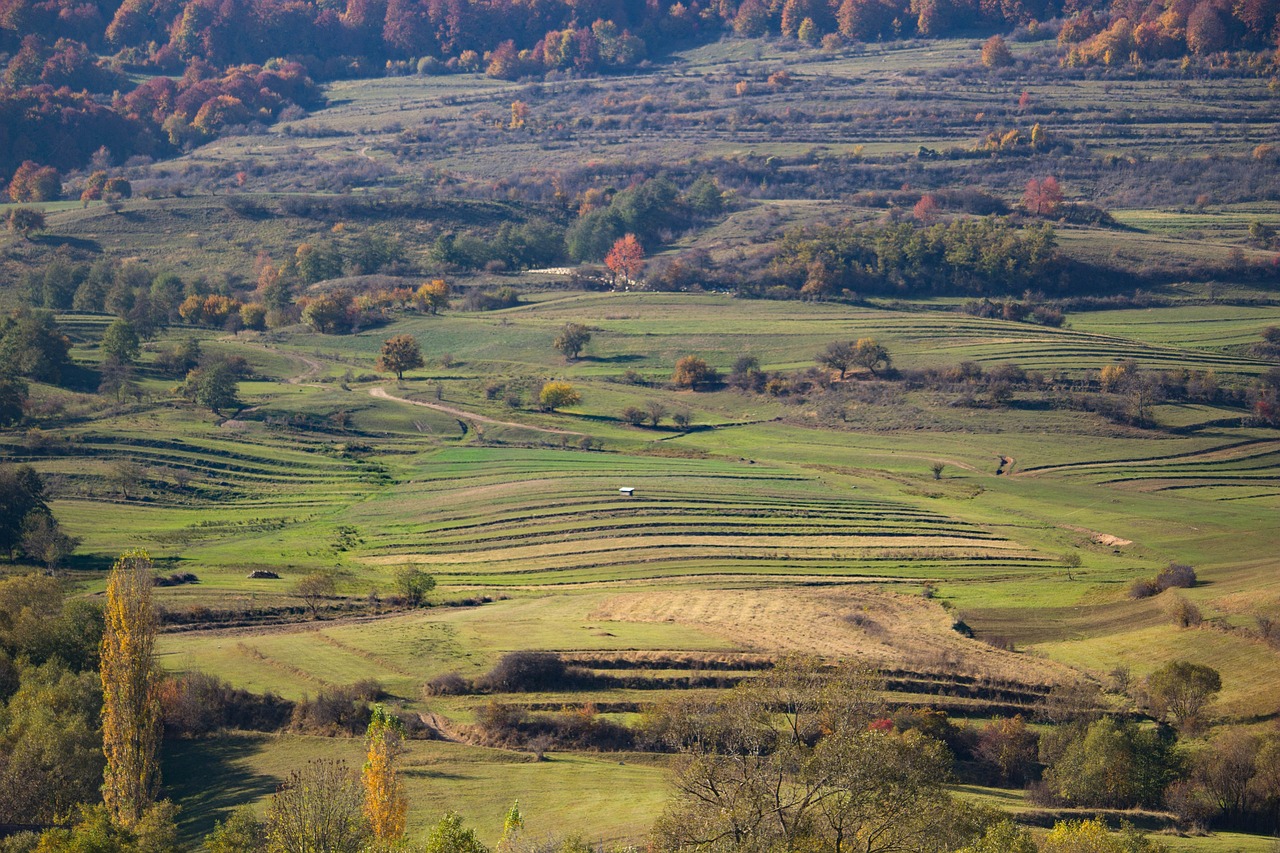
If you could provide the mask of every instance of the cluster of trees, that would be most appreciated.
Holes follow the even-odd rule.
[[[19,554],[46,567],[50,571],[75,550],[80,540],[63,532],[48,505],[44,483],[38,473],[29,465],[2,465],[0,469],[0,547],[11,561]]]
[[[34,171],[43,173],[43,190],[38,200],[60,197],[62,186],[51,187],[60,172],[84,166],[103,150],[120,162],[136,155],[154,156],[170,153],[217,135],[231,127],[270,122],[289,106],[301,109],[319,103],[319,91],[299,63],[275,61],[266,65],[235,66],[222,71],[207,62],[192,61],[181,77],[153,76],[122,96],[105,103],[90,92],[121,90],[123,79],[73,89],[65,80],[46,82],[47,68],[62,69],[59,59],[67,53],[65,38],[57,43],[64,49],[45,59],[38,33],[25,39],[5,75],[12,75],[15,62],[36,62],[46,69],[35,83],[15,83],[0,89],[0,175],[13,175],[15,180]],[[72,51],[77,58],[86,56],[83,44]]]
[[[979,219],[966,218],[927,226],[908,222],[868,227],[851,224],[796,231],[786,235],[778,245],[770,276],[773,286],[815,297],[839,295],[843,293],[984,295],[1057,288],[1061,264],[1051,226],[1036,224],[1020,229],[1004,218],[988,217]]]
[[[718,215],[724,208],[723,194],[713,179],[704,175],[693,181],[683,193],[668,177],[654,177],[614,193],[596,188],[583,193],[578,211],[579,215],[564,237],[568,257],[577,261],[604,261],[622,239],[626,248],[620,251],[617,264],[610,264],[610,268],[631,278],[639,270],[625,261],[642,247],[660,245],[694,222]],[[638,245],[627,245],[628,238]]]
[[[1204,55],[1230,49],[1265,49],[1275,45],[1279,23],[1274,5],[1262,0],[1234,3],[1223,0],[1202,0],[1192,3],[1149,5],[1131,0],[1097,8],[1086,7],[1063,26],[1058,41],[1069,48],[1062,62],[1067,65],[1113,65],[1134,64],[1194,54]]]
[[[565,228],[544,219],[532,219],[522,223],[503,222],[494,234],[469,231],[442,234],[435,242],[430,252],[430,260],[442,265],[470,269],[485,269],[492,271],[525,269],[551,266],[565,259]]]

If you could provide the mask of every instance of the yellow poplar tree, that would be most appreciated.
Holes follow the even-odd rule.
[[[368,751],[362,774],[365,796],[364,810],[372,832],[377,841],[390,842],[401,840],[405,832],[407,801],[402,783],[396,774],[395,763],[403,733],[403,726],[400,720],[390,713],[381,705],[374,705],[366,736]]]
[[[125,827],[134,827],[151,804],[158,779],[158,751],[160,732],[159,674],[153,661],[158,622],[152,601],[152,562],[144,550],[125,552],[115,563],[108,580],[104,635],[101,646],[100,671],[103,693],[103,749],[106,759],[103,797],[115,823]]]

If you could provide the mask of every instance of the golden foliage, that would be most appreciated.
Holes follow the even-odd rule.
[[[101,648],[100,672],[103,690],[103,750],[107,761],[102,795],[114,821],[128,828],[137,824],[152,801],[158,778],[158,751],[160,732],[159,674],[153,658],[158,622],[152,601],[152,562],[144,550],[126,552],[115,562],[107,586],[106,623]]]
[[[402,839],[405,831],[407,803],[403,785],[397,776],[394,764],[402,735],[401,722],[379,705],[375,705],[366,735],[368,750],[362,773],[364,792],[364,812],[376,840],[388,842]]]

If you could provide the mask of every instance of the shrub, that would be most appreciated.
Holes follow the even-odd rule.
[[[1167,567],[1159,572],[1155,579],[1154,584],[1159,591],[1172,588],[1190,588],[1195,586],[1197,580],[1195,571],[1190,565],[1175,563],[1170,563]]]
[[[554,653],[529,651],[516,651],[504,655],[492,669],[477,682],[483,689],[507,692],[530,692],[559,689],[564,686],[566,671],[565,663]]]
[[[363,681],[347,687],[335,687],[320,692],[314,700],[305,698],[294,707],[290,723],[291,728],[298,731],[321,734],[337,734],[356,735],[364,732],[370,718],[369,701],[382,693],[380,685],[373,681]]]
[[[473,686],[471,682],[463,677],[458,672],[454,672],[433,677],[426,682],[423,689],[426,696],[439,696],[462,695],[472,692]]]

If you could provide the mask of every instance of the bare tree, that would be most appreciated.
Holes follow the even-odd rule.
[[[292,592],[302,600],[310,612],[313,619],[318,617],[318,606],[322,600],[331,596],[336,592],[336,585],[332,575],[317,572],[306,576],[301,579],[294,585]]]

